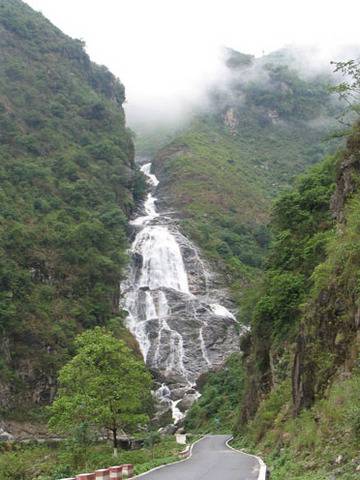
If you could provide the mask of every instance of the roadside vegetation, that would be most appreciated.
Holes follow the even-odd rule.
[[[195,420],[188,426],[217,432],[222,430],[205,415],[215,405],[212,415],[216,416],[231,406],[229,393],[236,391],[230,387],[224,394],[223,385],[231,385],[232,375],[244,380],[237,392],[237,415],[233,415],[234,446],[259,454],[267,463],[275,480],[326,480],[330,479],[353,480],[359,477],[360,467],[359,445],[360,381],[359,305],[358,301],[360,261],[359,251],[360,231],[359,203],[360,147],[360,123],[355,121],[350,133],[346,134],[346,147],[322,162],[297,179],[293,187],[279,196],[273,205],[270,225],[272,238],[266,260],[264,273],[247,293],[246,311],[252,329],[241,339],[242,359],[231,373],[228,368],[213,374],[203,386],[204,397],[193,406],[188,418]],[[353,85],[358,86],[358,77],[354,77],[354,83],[343,87],[345,91]],[[214,404],[213,399],[219,396],[225,401]],[[205,419],[204,423],[196,423],[195,419]],[[206,395],[212,389],[212,396]]]
[[[114,458],[111,442],[89,442],[84,444],[84,441],[76,438],[54,443],[50,445],[22,444],[3,446],[0,456],[0,479],[5,480],[55,480],[72,476],[76,474],[125,463],[133,464],[135,474],[139,474],[157,466],[179,460],[178,453],[185,447],[176,443],[174,435],[161,438],[151,446],[147,446],[136,450],[129,450],[119,449],[118,455]]]

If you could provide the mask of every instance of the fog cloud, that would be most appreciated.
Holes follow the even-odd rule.
[[[85,40],[90,57],[97,62],[106,65],[126,85],[128,117],[131,125],[140,120],[154,124],[159,121],[163,123],[176,122],[192,109],[206,100],[205,91],[212,83],[226,80],[226,74],[219,53],[224,45],[259,57],[289,45],[297,45],[299,50],[306,52],[297,63],[304,73],[312,75],[328,65],[330,60],[338,58],[341,47],[358,42],[358,22],[360,7],[358,0],[345,0],[333,6],[328,0],[293,2],[283,0],[243,2],[236,0],[112,0],[26,0],[29,5],[42,12],[55,24],[70,36]],[[352,56],[350,48],[348,56]]]

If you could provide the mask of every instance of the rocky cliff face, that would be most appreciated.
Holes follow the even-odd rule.
[[[359,337],[358,274],[360,266],[358,254],[359,230],[358,211],[359,207],[360,133],[359,126],[356,126],[343,151],[330,160],[326,188],[320,187],[324,173],[307,180],[298,190],[302,194],[282,198],[278,205],[280,209],[275,221],[283,228],[275,241],[281,256],[273,252],[269,262],[277,276],[301,274],[301,283],[307,277],[306,283],[302,283],[302,305],[290,313],[288,297],[282,306],[280,297],[272,297],[272,280],[267,286],[257,307],[262,313],[255,312],[251,335],[243,341],[244,361],[247,371],[247,384],[245,400],[241,410],[242,425],[246,423],[256,415],[259,404],[285,382],[291,379],[292,401],[291,412],[296,416],[304,409],[312,407],[316,399],[322,398],[337,374],[342,373],[348,375],[356,364],[359,350]],[[281,316],[285,311],[284,324],[289,325],[287,335],[278,340]],[[307,218],[299,230],[296,222],[302,222],[300,215],[294,223],[288,215],[295,215],[304,207],[302,218]],[[309,255],[309,248],[313,249],[316,244],[315,254]],[[275,302],[268,311],[265,303]],[[335,183],[335,189],[332,193],[332,176]],[[298,277],[290,277],[292,281]],[[315,242],[322,238],[321,243]]]
[[[325,278],[317,288],[317,292],[307,306],[297,343],[293,368],[293,396],[295,413],[312,405],[316,397],[321,397],[339,368],[348,371],[354,367],[359,349],[360,332],[358,296],[357,287],[358,270],[360,266],[356,245],[359,240],[357,215],[359,191],[360,157],[360,129],[358,124],[348,140],[346,148],[338,168],[335,191],[331,200],[331,210],[336,221],[336,232],[329,249],[329,256],[322,268]]]
[[[151,163],[143,164],[142,170],[147,176],[151,190],[144,204],[144,211],[132,222],[136,233],[132,248],[132,264],[127,281],[123,283],[124,306],[129,313],[127,324],[139,343],[146,363],[154,373],[159,383],[157,395],[163,406],[172,407],[174,419],[178,420],[182,410],[186,410],[196,398],[196,392],[193,388],[202,373],[220,367],[231,353],[239,350],[239,326],[230,310],[231,304],[226,297],[226,292],[216,287],[216,277],[201,257],[196,247],[180,232],[176,219],[176,214],[170,214],[165,207],[167,200],[161,197],[161,183],[151,171]],[[156,206],[160,198],[161,210]]]

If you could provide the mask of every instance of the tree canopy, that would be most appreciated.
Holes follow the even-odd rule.
[[[84,425],[97,429],[105,429],[112,433],[114,449],[117,449],[117,436],[119,431],[130,432],[148,421],[151,407],[151,389],[152,380],[142,361],[135,356],[123,341],[116,339],[111,333],[100,327],[89,330],[78,336],[75,343],[77,348],[76,354],[61,370],[59,374],[59,389],[57,397],[50,408],[51,416],[49,424],[53,430],[63,432],[72,432],[77,427]]]

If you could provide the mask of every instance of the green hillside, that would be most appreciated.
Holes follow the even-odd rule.
[[[325,480],[332,478],[352,480],[358,477],[360,469],[359,446],[359,307],[358,303],[359,275],[359,191],[360,127],[355,125],[341,151],[335,140],[326,141],[338,113],[338,106],[330,100],[326,85],[330,79],[319,78],[306,80],[286,66],[279,66],[278,62],[289,61],[288,53],[273,55],[261,61],[261,75],[249,82],[241,80],[253,59],[232,52],[230,66],[234,70],[230,91],[213,92],[213,109],[199,116],[155,157],[155,167],[162,181],[166,203],[181,212],[182,225],[209,258],[223,266],[228,282],[240,304],[240,319],[249,323],[250,329],[241,339],[242,354],[230,358],[221,370],[209,374],[200,381],[201,396],[188,413],[184,424],[189,431],[206,432],[235,432],[235,445],[260,454],[268,464],[274,480]],[[247,289],[242,288],[244,277],[248,282]],[[268,72],[263,80],[263,68]]]
[[[142,181],[134,166],[132,138],[126,127],[122,105],[125,98],[123,85],[105,68],[91,62],[81,41],[69,39],[40,14],[35,12],[19,0],[0,0],[0,174],[1,178],[0,237],[1,268],[0,325],[0,408],[6,412],[10,405],[13,410],[19,403],[44,404],[54,395],[57,370],[68,357],[74,335],[85,328],[106,323],[118,314],[119,281],[126,263],[127,219],[144,188]]]
[[[228,79],[209,92],[209,106],[200,113],[166,146],[155,155],[154,163],[156,172],[161,180],[161,192],[168,204],[181,212],[183,228],[195,241],[209,258],[220,266],[226,274],[235,296],[239,294],[245,280],[252,277],[257,269],[261,268],[268,241],[268,233],[265,227],[269,219],[271,203],[274,195],[288,187],[293,177],[321,159],[325,153],[333,149],[337,141],[329,140],[329,134],[336,126],[335,115],[339,108],[331,97],[328,88],[331,81],[330,77],[322,75],[308,79],[291,67],[291,58],[286,51],[257,59],[228,49],[227,54]]]
[[[228,365],[219,373],[214,373],[204,385],[202,398],[192,409],[187,419],[188,429],[208,431],[220,428],[213,421],[218,418],[223,429],[234,428],[237,445],[259,452],[268,462],[274,479],[309,480],[324,480],[332,477],[347,480],[358,478],[359,466],[359,402],[360,362],[358,289],[359,277],[359,185],[360,129],[358,124],[348,139],[345,150],[328,158],[298,179],[293,189],[280,195],[274,206],[271,225],[273,235],[264,275],[253,287],[250,305],[251,331],[241,339],[242,360]]]
[[[238,320],[249,327],[241,333],[240,352],[231,355],[220,369],[201,375],[196,387],[202,394],[188,412],[183,424],[187,432],[233,432],[235,446],[260,454],[269,466],[273,480],[356,480],[360,471],[360,275],[360,122],[342,140],[334,136],[343,107],[330,94],[331,75],[307,74],[297,69],[299,51],[286,49],[258,58],[227,49],[224,54],[225,74],[208,93],[208,102],[181,126],[137,131],[138,153],[150,156],[159,181],[159,207],[176,212],[180,227],[195,243],[219,275],[219,288],[227,286],[239,309]],[[152,377],[144,366],[134,337],[123,327],[119,285],[127,270],[131,218],[146,192],[146,184],[134,161],[134,136],[127,127],[123,108],[125,93],[122,83],[105,68],[91,62],[82,42],[68,37],[20,0],[0,0],[0,442],[0,478],[54,480],[115,463],[132,462],[137,473],[178,459],[179,445],[158,427],[169,411],[153,422]],[[157,295],[159,335],[154,329],[146,334],[169,344],[169,358],[188,350],[163,320]],[[360,62],[351,60],[337,67],[351,76],[337,88],[339,94],[360,93]],[[105,441],[104,431],[112,432],[115,455],[122,432],[132,436],[138,450],[121,449],[115,461]],[[206,348],[222,349],[215,329],[210,347],[205,344],[201,327],[194,344],[206,356]],[[194,392],[175,379],[171,398],[194,399]],[[54,432],[67,435],[58,442],[48,441],[44,420],[48,415]],[[11,441],[11,432],[20,431],[40,443]],[[200,324],[194,308],[194,316],[175,319]],[[63,366],[57,400],[53,404],[59,371]],[[172,321],[183,309],[169,306]],[[192,305],[192,299],[180,292],[186,300],[186,309]],[[169,330],[169,340],[161,336],[161,330]],[[134,262],[141,262],[141,255],[136,252]],[[139,291],[148,293],[141,282]]]

